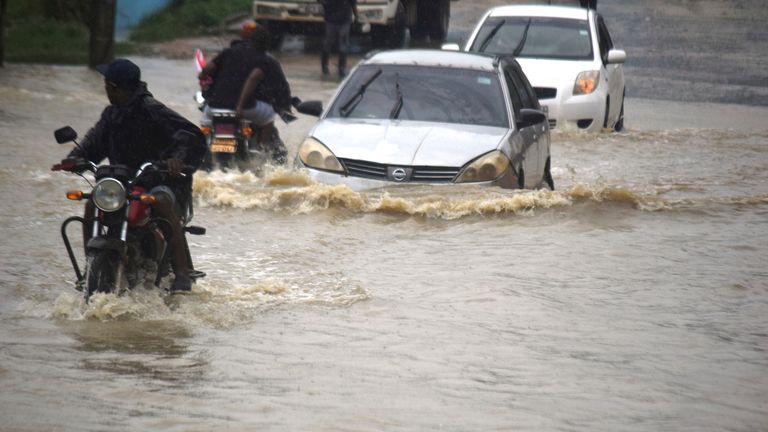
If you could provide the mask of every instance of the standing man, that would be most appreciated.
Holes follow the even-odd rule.
[[[336,44],[338,44],[339,57],[338,58],[338,70],[339,78],[344,78],[347,73],[347,56],[349,52],[350,40],[350,32],[352,23],[358,21],[358,17],[357,4],[356,0],[318,0],[322,5],[324,9],[325,37],[322,49],[321,61],[323,77],[327,77],[330,75],[329,66],[329,60],[331,51]]]

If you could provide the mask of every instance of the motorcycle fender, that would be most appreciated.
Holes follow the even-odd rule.
[[[125,252],[125,244],[122,240],[118,239],[103,237],[94,237],[88,241],[86,248],[88,252],[96,250],[112,250],[118,252],[122,257]]]

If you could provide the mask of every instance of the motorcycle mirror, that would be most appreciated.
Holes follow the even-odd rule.
[[[69,126],[66,126],[58,129],[54,132],[54,136],[57,142],[57,143],[61,144],[69,142],[75,141],[77,137],[77,133],[74,129]]]
[[[299,103],[296,107],[297,111],[301,113],[318,117],[322,114],[323,110],[322,101],[306,101]]]

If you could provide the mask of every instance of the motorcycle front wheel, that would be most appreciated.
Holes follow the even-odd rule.
[[[100,292],[107,293],[115,291],[117,282],[117,271],[120,259],[118,255],[115,251],[107,250],[99,250],[91,253],[88,258],[88,265],[86,279],[87,288],[85,292],[86,300],[95,293]]]

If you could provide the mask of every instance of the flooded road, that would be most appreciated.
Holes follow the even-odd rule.
[[[82,207],[65,199],[66,190],[87,186],[79,177],[48,171],[72,146],[55,144],[51,131],[67,123],[84,135],[107,103],[99,75],[82,67],[10,65],[0,72],[0,296],[0,431],[79,430],[250,431],[511,430],[534,431],[763,431],[768,421],[768,107],[635,99],[627,99],[627,132],[616,134],[553,133],[552,158],[556,191],[508,191],[494,188],[412,187],[363,192],[311,183],[301,172],[277,167],[258,177],[250,173],[198,173],[195,177],[195,224],[207,227],[207,236],[189,238],[197,267],[208,273],[190,295],[167,300],[156,290],[137,290],[122,298],[100,294],[86,306],[73,285],[74,276],[59,235],[59,224]],[[192,61],[134,57],[156,98],[193,120],[199,116],[191,96],[196,88]],[[337,83],[318,81],[316,55],[289,51],[280,55],[296,95],[328,101]],[[290,125],[278,124],[291,156],[315,119],[304,116]]]

